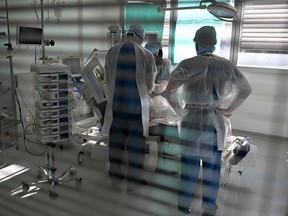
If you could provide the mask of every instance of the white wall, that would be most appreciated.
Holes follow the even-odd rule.
[[[240,69],[246,76],[252,87],[253,91],[245,103],[236,111],[234,113],[231,119],[233,128],[240,130],[264,134],[284,137],[288,137],[288,70],[280,70],[257,68],[248,68],[240,67]]]
[[[109,49],[109,42],[107,38],[108,26],[115,23],[120,24],[120,5],[114,0],[69,0],[61,7],[56,7],[51,4],[48,8],[47,1],[43,1],[44,5],[44,40],[55,40],[55,46],[45,46],[45,56],[51,58],[57,58],[57,56],[81,56],[83,63],[94,49],[105,50]],[[41,46],[36,46],[16,45],[16,27],[19,25],[41,27],[41,19],[40,0],[37,1],[37,6],[36,10],[39,18],[38,20],[34,9],[30,4],[34,1],[28,0],[17,1],[13,0],[8,2],[10,23],[11,41],[16,55],[13,57],[14,73],[22,73],[30,71],[30,64],[33,64],[35,60],[35,53],[38,59],[41,55]],[[98,56],[103,59],[102,53],[94,53]],[[55,10],[60,11],[60,17]]]

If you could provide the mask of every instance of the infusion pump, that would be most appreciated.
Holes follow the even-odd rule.
[[[30,71],[35,73],[34,78],[35,82],[36,98],[35,97],[36,117],[35,122],[36,126],[37,138],[41,143],[45,143],[57,141],[70,138],[71,132],[71,111],[69,103],[72,95],[71,93],[70,86],[71,78],[68,66],[58,63],[53,64],[35,64],[31,65]]]

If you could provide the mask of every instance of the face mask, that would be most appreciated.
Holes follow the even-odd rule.
[[[207,53],[213,53],[215,50],[215,46],[213,45],[209,46],[198,48],[198,46],[196,50],[197,54],[197,55],[201,55]]]

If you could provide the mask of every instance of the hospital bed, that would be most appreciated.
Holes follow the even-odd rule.
[[[83,68],[82,77],[84,80],[84,86],[82,96],[89,106],[93,108],[95,116],[83,122],[77,122],[77,124],[81,129],[78,135],[83,141],[77,157],[78,164],[83,164],[85,157],[89,157],[92,159],[103,161],[108,161],[108,135],[101,134],[100,130],[103,123],[104,111],[106,100],[106,88],[104,78],[104,69],[96,56]],[[180,160],[180,142],[178,133],[177,116],[175,112],[163,96],[157,96],[152,99],[154,107],[150,110],[150,127],[149,131],[150,135],[147,139],[146,144],[147,144],[144,167],[147,170],[154,172],[157,168],[158,160],[161,158],[173,158],[173,160]],[[250,149],[250,141],[245,137],[238,137],[230,136],[230,146],[223,151],[222,158],[223,175],[222,185],[224,185],[231,171],[231,167],[238,164],[248,153]],[[98,125],[91,127],[85,127],[89,121]],[[180,170],[171,170],[172,173],[176,173]]]
[[[251,168],[256,165],[256,158],[258,150],[256,146],[251,144],[252,140],[248,137],[242,136],[234,136],[232,135],[227,138],[226,148],[222,151],[221,166],[221,177],[220,182],[221,186],[225,186],[229,181],[231,172],[233,167],[237,165],[239,169],[239,167]],[[150,134],[155,136],[159,135],[158,142],[158,152],[159,156],[158,157],[160,162],[160,158],[164,159],[165,164],[165,159],[172,160],[181,160],[181,144],[178,135],[178,127],[176,126],[166,125],[162,123],[155,126],[150,127]],[[179,164],[177,167],[172,162],[166,161],[165,171],[168,165],[168,171],[172,174],[179,174],[180,170]],[[243,171],[239,170],[239,173],[241,176]]]
[[[175,160],[179,165],[181,160],[180,151],[180,142],[178,134],[178,128],[176,124],[169,124],[162,119],[159,119],[158,124],[156,120],[152,123],[149,130],[150,134],[146,142],[146,152],[144,164],[144,169],[153,172],[157,169],[162,172],[161,167],[164,163],[166,172],[172,174],[179,174],[180,170],[180,166],[175,165]],[[240,136],[230,136],[231,144],[223,151],[221,163],[222,163],[221,176],[221,186],[225,186],[228,182],[230,178],[230,174],[233,166],[238,165],[242,163],[242,167],[254,167],[256,162],[255,155],[258,152],[254,145],[251,145],[251,141],[248,137]],[[81,146],[80,150],[77,156],[77,160],[79,164],[83,163],[86,157],[100,161],[105,161],[108,167],[108,146],[109,136],[101,134],[98,127],[92,127],[81,133],[81,137],[86,140]],[[124,155],[122,163],[127,164],[127,155]],[[250,148],[254,148],[254,152],[250,152]],[[241,170],[238,174],[242,174]],[[247,158],[247,161],[242,159]]]

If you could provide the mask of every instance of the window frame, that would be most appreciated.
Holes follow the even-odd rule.
[[[245,52],[279,53],[280,54],[284,53],[288,53],[288,32],[286,27],[288,27],[288,5],[287,1],[279,0],[268,1],[266,0],[244,0],[242,6],[242,14],[241,19],[240,34],[239,49]]]
[[[240,59],[242,58],[241,53],[243,57],[243,53],[240,52],[240,41],[242,18],[241,20],[243,8],[243,0],[234,0],[234,6],[237,11],[237,17],[241,17],[233,22],[232,29],[231,39],[230,54],[228,57],[235,65],[242,67],[266,68],[270,69],[274,69],[278,71],[281,70],[287,70],[285,63],[280,62],[285,62],[286,56],[285,54],[280,54],[284,61],[282,60],[275,61],[274,65],[268,65],[259,63],[251,64],[246,65],[241,63]],[[171,11],[169,23],[164,23],[164,25],[169,25],[169,32],[170,38],[162,38],[163,45],[167,47],[166,54],[170,60],[173,56],[173,52],[175,48],[175,36],[173,33],[175,30],[177,19],[177,11]],[[170,3],[170,7],[178,7],[178,0],[167,0],[167,8]],[[253,58],[257,58],[256,54],[257,55],[262,56],[257,59],[268,57],[262,53],[256,53],[255,51]],[[264,3],[269,3],[269,0],[263,0]],[[173,66],[177,65],[177,63],[174,63]],[[256,0],[254,1],[262,2],[262,1]],[[275,60],[278,56],[274,56]],[[269,57],[268,60],[273,61]],[[250,55],[245,53],[244,55]],[[271,55],[273,54],[275,53],[271,53]]]
[[[235,7],[238,12],[238,17],[241,17],[241,19],[238,19],[233,23],[232,38],[234,38],[234,46],[231,46],[230,59],[234,64],[240,67],[263,68],[277,71],[282,70],[287,71],[288,65],[283,64],[282,59],[288,59],[288,52],[271,51],[262,49],[253,52],[251,48],[248,52],[243,52],[243,49],[241,49],[241,33],[243,22],[243,18],[242,20],[244,7],[246,0],[235,0]],[[254,0],[256,3],[271,4],[271,2],[266,0],[261,1],[257,0]],[[243,60],[244,54],[249,60],[254,59],[253,65],[251,62]],[[278,5],[280,1],[284,2],[283,0],[276,0]],[[264,60],[267,58],[268,63]],[[274,64],[273,59],[276,59]],[[265,63],[260,63],[264,61]],[[286,3],[288,7],[287,2]]]
[[[174,61],[174,55],[176,40],[175,36],[176,34],[176,30],[178,15],[178,11],[176,10],[170,10],[172,11],[168,11],[165,13],[170,13],[170,19],[165,18],[164,21],[164,25],[169,25],[169,37],[164,38],[163,36],[162,38],[163,47],[167,47],[166,53],[165,53],[171,61],[174,67],[175,66],[179,63],[175,62]],[[179,7],[179,0],[166,0],[166,6],[170,8],[174,8],[181,7],[180,5]],[[231,41],[233,30],[233,26],[235,25],[232,25],[232,29],[231,34],[229,41],[229,51],[227,56],[226,54],[226,58],[229,58],[231,55]],[[220,20],[219,20],[219,22],[225,22]],[[208,10],[207,13],[209,13]],[[169,20],[169,24],[168,21],[168,19]],[[190,36],[193,37],[193,35]],[[215,20],[217,19],[216,17]],[[165,34],[162,35],[164,36]],[[191,56],[192,58],[192,53]]]

